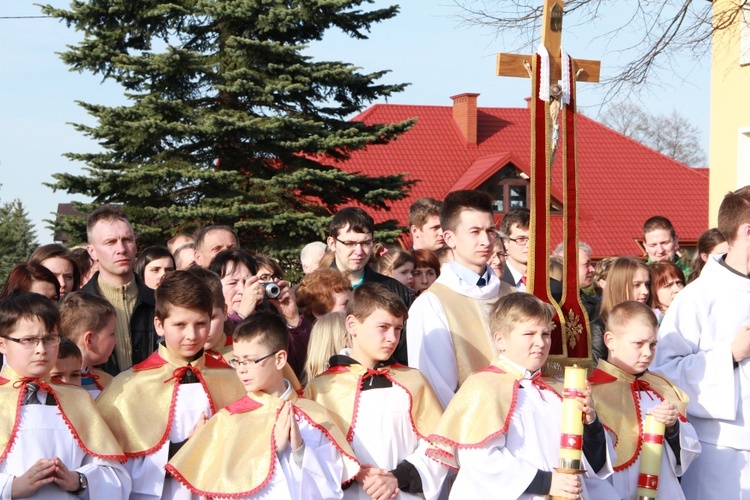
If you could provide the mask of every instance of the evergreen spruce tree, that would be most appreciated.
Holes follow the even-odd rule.
[[[373,177],[343,172],[334,167],[335,161],[348,158],[351,151],[392,140],[412,126],[413,122],[369,125],[344,119],[370,102],[402,90],[406,86],[377,84],[386,71],[364,74],[349,63],[314,60],[304,53],[307,43],[321,39],[327,29],[339,29],[356,39],[364,39],[372,24],[396,16],[398,6],[370,11],[361,8],[368,0],[74,0],[69,11],[43,6],[43,12],[61,19],[84,35],[82,42],[63,53],[62,58],[73,70],[93,72],[122,85],[131,105],[112,107],[87,103],[80,103],[98,122],[96,126],[75,125],[78,130],[100,143],[104,152],[66,155],[87,164],[84,175],[58,173],[51,188],[92,197],[93,204],[76,203],[76,209],[86,213],[102,203],[121,203],[138,232],[140,245],[161,244],[173,234],[207,224],[225,224],[236,227],[245,248],[291,258],[305,242],[320,239],[335,208],[356,202],[376,210],[387,209],[389,201],[404,198],[411,184],[401,174]],[[57,227],[70,235],[73,240],[86,238],[81,217],[64,219]],[[392,222],[378,236],[394,237],[398,232]]]
[[[17,264],[26,261],[37,246],[36,237],[32,224],[20,200],[16,199],[0,205],[0,288],[4,285],[10,270]]]

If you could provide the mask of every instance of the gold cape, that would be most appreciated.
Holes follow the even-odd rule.
[[[97,410],[88,391],[79,387],[60,383],[50,383],[48,379],[35,381],[47,389],[56,399],[62,417],[80,448],[89,455],[104,459],[124,462],[126,458],[117,441]],[[19,415],[26,389],[26,384],[32,379],[23,379],[6,364],[0,372],[0,442],[3,449],[0,461],[4,461],[14,444],[20,422]]]
[[[113,376],[106,372],[98,368],[92,367],[88,373],[82,373],[82,378],[89,378],[93,379],[94,383],[99,390],[102,391],[108,387],[113,379]]]
[[[110,386],[96,399],[96,404],[128,457],[146,456],[157,451],[168,438],[173,419],[179,380],[189,364],[175,356],[161,344],[158,350],[141,363],[115,377]],[[204,355],[190,364],[209,398],[212,414],[244,395],[244,389],[234,370],[224,363]]]
[[[454,469],[458,466],[455,457],[455,448],[480,448],[496,437],[505,434],[508,430],[517,400],[518,390],[524,374],[501,358],[495,358],[489,367],[470,376],[452,399],[433,434],[428,437],[433,446],[426,451],[429,457]],[[540,376],[535,383],[542,388],[548,389],[559,397],[562,392],[562,383],[552,378]]]
[[[638,386],[643,387],[644,383],[663,401],[665,399],[676,406],[679,414],[679,419],[686,423],[686,408],[690,398],[666,378],[648,371],[638,378],[625,372],[606,361],[599,360],[598,366],[589,378],[593,388],[593,395],[598,415],[603,425],[614,432],[617,438],[615,443],[616,461],[613,468],[617,471],[626,469],[636,461],[641,451],[642,439],[642,422],[640,406],[638,402]]]
[[[395,364],[375,370],[368,369],[358,363],[347,366],[335,366],[313,379],[306,388],[306,396],[325,407],[332,415],[337,425],[345,432],[347,441],[351,442],[355,431],[356,416],[363,377],[374,375],[383,375],[394,384],[406,390],[409,397],[412,429],[421,439],[426,439],[435,428],[443,412],[442,408],[428,381],[418,370]]]
[[[274,436],[274,427],[284,401],[276,397],[260,392],[254,392],[227,406],[216,415],[192,438],[182,448],[165,467],[168,473],[177,479],[198,496],[222,498],[244,498],[258,493],[266,487],[274,475],[276,447]],[[342,484],[353,481],[359,471],[359,465],[350,447],[326,410],[312,401],[300,398],[291,390],[288,398],[293,404],[296,417],[303,418],[311,425],[321,431],[340,452],[344,466],[341,479]],[[251,429],[252,437],[247,433]]]

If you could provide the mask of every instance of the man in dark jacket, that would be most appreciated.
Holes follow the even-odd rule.
[[[93,260],[98,262],[99,270],[82,290],[104,297],[112,304],[116,312],[115,334],[117,341],[114,351],[102,368],[110,374],[115,375],[144,360],[156,350],[159,338],[154,327],[155,298],[154,291],[147,287],[134,272],[136,249],[135,236],[131,225],[121,208],[110,205],[104,205],[91,213],[87,220],[88,250]]]
[[[374,219],[359,207],[345,207],[338,211],[334,216],[329,226],[329,235],[327,239],[328,248],[336,254],[331,267],[337,269],[349,278],[353,289],[367,282],[381,283],[396,294],[404,303],[408,309],[413,301],[412,293],[408,288],[393,278],[385,276],[373,270],[367,265],[371,255],[374,243],[373,239]],[[403,330],[398,347],[393,357],[400,363],[407,365],[406,352],[406,334]]]

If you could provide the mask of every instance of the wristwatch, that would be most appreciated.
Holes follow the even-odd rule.
[[[72,494],[78,496],[82,494],[87,490],[88,486],[88,481],[85,475],[79,472],[78,473],[78,482],[79,486],[76,490],[69,492]]]

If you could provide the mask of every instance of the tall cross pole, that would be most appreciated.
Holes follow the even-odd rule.
[[[563,0],[544,0],[541,35],[541,45],[538,53],[531,55],[500,53],[497,57],[496,71],[498,76],[529,77],[532,82],[531,111],[531,223],[526,286],[528,292],[553,305],[557,311],[547,372],[558,375],[565,365],[576,363],[585,366],[592,366],[589,321],[580,301],[578,289],[578,186],[575,144],[576,134],[575,81],[594,82],[599,81],[600,61],[574,60],[566,56],[561,49],[563,10]],[[551,181],[552,167],[556,157],[561,115],[562,119],[563,239],[564,252],[563,267],[563,294],[559,305],[551,296],[549,281]]]

